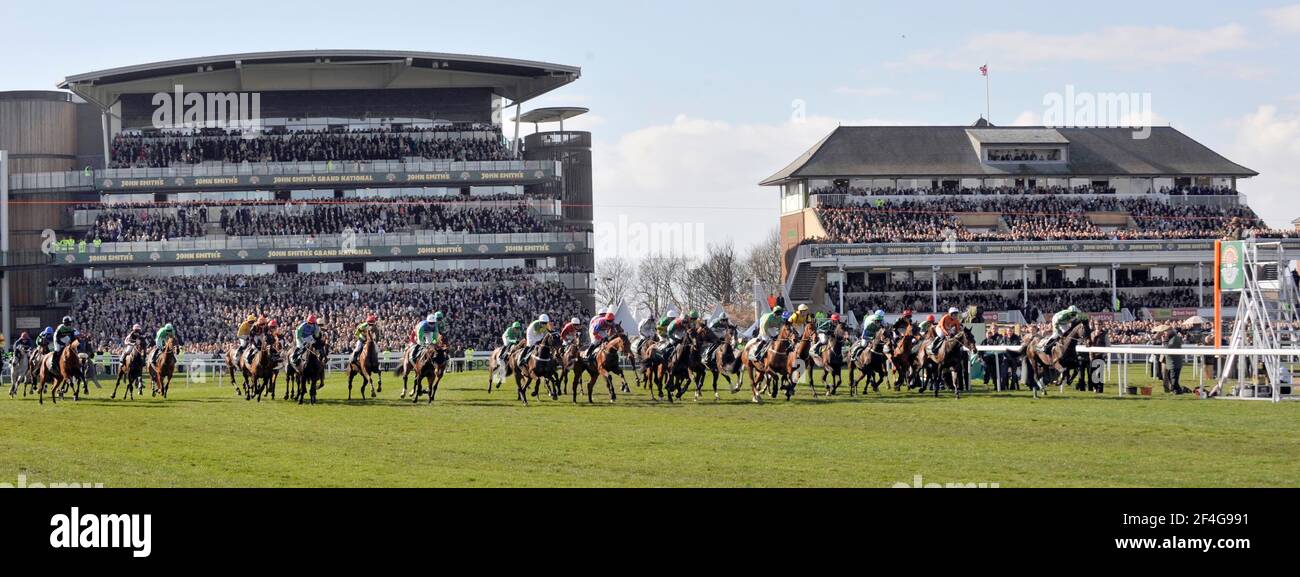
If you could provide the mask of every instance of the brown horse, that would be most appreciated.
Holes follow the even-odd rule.
[[[809,386],[815,399],[818,394],[812,378],[813,370],[811,359],[811,352],[815,334],[813,320],[811,316],[804,325],[794,346],[786,360],[786,365],[784,369],[784,376],[787,382],[786,393],[786,399],[789,400],[795,392],[795,388],[806,373],[809,377]],[[772,392],[773,399],[776,395],[775,388]]]
[[[161,395],[165,399],[168,393],[176,365],[176,347],[174,338],[169,337],[154,358],[154,362],[148,366],[151,384],[151,396]]]
[[[271,390],[275,369],[271,341],[265,340],[256,350],[251,360],[243,368],[245,400],[251,400],[255,398],[260,402],[264,391]]]
[[[887,362],[889,343],[886,336],[886,329],[880,327],[867,344],[855,350],[849,361],[849,378],[850,396],[856,396],[859,382],[863,382],[862,390],[865,395],[869,387],[877,393],[881,383],[885,381],[887,373]],[[831,394],[835,392],[833,388]]]
[[[78,352],[79,342],[75,338],[58,353],[48,353],[42,361],[40,368],[39,385],[39,400],[42,405],[47,383],[53,385],[50,389],[50,395],[52,403],[57,403],[57,398],[63,394],[66,387],[70,381],[73,385],[74,400],[79,400],[80,389],[76,383],[77,375],[81,374],[80,357]]]
[[[513,370],[510,357],[515,348],[503,344],[502,346],[497,348],[490,354],[488,362],[488,392],[491,393],[494,388],[499,388],[506,378],[512,374]]]
[[[595,354],[594,363],[588,364],[582,358],[584,372],[575,372],[573,384],[573,402],[577,403],[577,396],[581,387],[583,374],[587,375],[591,378],[587,385],[587,395],[589,404],[593,402],[593,393],[595,385],[598,379],[604,379],[609,393],[609,402],[614,403],[616,399],[616,393],[612,377],[617,374],[626,388],[627,382],[620,365],[620,358],[631,354],[631,344],[625,333],[617,329],[614,334],[598,347]]]
[[[653,389],[657,365],[663,361],[656,354],[656,346],[659,342],[654,338],[642,338],[638,347],[634,347],[632,361],[636,384],[642,388]],[[640,367],[636,366],[639,361]]]
[[[585,352],[578,339],[574,338],[565,343],[562,348],[559,383],[560,387],[560,394],[563,395],[572,377],[575,402],[578,389],[581,383],[582,376],[588,373],[589,369]]]
[[[756,361],[751,361],[749,348],[742,352],[742,364],[748,371],[751,384],[752,402],[759,404],[762,400],[762,396],[772,385],[771,381],[777,381],[775,386],[780,386],[782,377],[779,368],[788,366],[787,359],[794,343],[789,324],[784,324],[765,352],[762,358]],[[749,346],[760,346],[757,337]]]
[[[915,357],[917,340],[914,332],[916,328],[914,325],[908,325],[903,334],[899,335],[893,347],[891,358],[895,374],[894,390],[899,392],[903,383],[907,383],[909,389],[914,388],[914,381],[919,379],[915,364]]]
[[[352,400],[352,392],[354,377],[359,375],[362,379],[360,390],[361,399],[365,399],[366,386],[370,386],[371,392],[371,398],[375,398],[378,392],[382,392],[382,372],[379,365],[378,349],[373,326],[365,330],[361,352],[354,358],[349,361],[347,372],[348,386],[348,400]]]
[[[126,390],[124,394],[124,399],[128,397],[134,400],[134,394],[137,387],[142,387],[143,375],[145,360],[144,352],[140,346],[132,346],[130,354],[124,356],[117,372],[117,379],[111,398],[115,398],[120,384],[125,378],[126,382]]]
[[[540,384],[544,381],[552,400],[558,399],[558,374],[559,354],[556,335],[552,332],[545,335],[537,345],[531,348],[525,358],[523,348],[511,353],[509,361],[512,363],[519,399],[527,406],[527,390],[529,385],[533,386],[533,396],[538,397]]]
[[[403,387],[401,398],[405,398],[407,387],[407,379],[410,374],[414,374],[412,402],[417,403],[423,391],[422,381],[429,382],[428,401],[429,405],[433,403],[439,385],[444,376],[449,358],[449,345],[444,342],[439,342],[434,344],[425,346],[419,354],[410,361],[410,370],[402,371],[403,381]]]

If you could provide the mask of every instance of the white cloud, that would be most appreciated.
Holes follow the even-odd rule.
[[[738,124],[679,115],[671,123],[645,127],[626,134],[611,143],[597,141],[593,147],[595,216],[598,223],[614,224],[624,215],[634,223],[704,223],[705,242],[735,241],[736,246],[743,249],[760,239],[779,223],[779,200],[776,188],[758,186],[758,182],[786,166],[840,124],[834,119],[814,116],[778,124]],[[854,124],[899,124],[891,121],[868,120]]]
[[[1295,4],[1265,11],[1265,15],[1273,27],[1290,32],[1300,32],[1300,4]]]
[[[1012,126],[1042,126],[1044,125],[1042,112],[1036,112],[1027,110],[1020,113],[1011,123]]]
[[[949,51],[930,50],[911,54],[903,62],[890,63],[891,67],[944,68],[978,73],[979,66],[988,62],[992,76],[1003,70],[1013,70],[1035,65],[1062,62],[1088,62],[1107,63],[1128,67],[1147,65],[1195,62],[1211,54],[1243,48],[1247,45],[1245,29],[1236,23],[1205,29],[1189,29],[1166,26],[1140,27],[1116,27],[1076,34],[1052,34],[1024,31],[983,33],[970,37],[961,48]]]
[[[1235,142],[1228,157],[1258,172],[1260,176],[1245,180],[1239,186],[1249,197],[1250,206],[1275,228],[1290,228],[1290,221],[1300,216],[1294,200],[1296,191],[1300,189],[1300,163],[1295,162],[1300,156],[1300,112],[1282,112],[1274,105],[1262,105],[1252,113],[1231,122],[1235,130]]]

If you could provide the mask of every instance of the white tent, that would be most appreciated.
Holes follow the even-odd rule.
[[[713,310],[706,319],[706,322],[711,323],[726,314],[725,310],[720,303],[716,304]]]
[[[638,331],[639,323],[625,302],[621,301],[615,311],[615,322],[622,327],[623,330],[630,335],[636,335]]]
[[[847,327],[856,332],[860,329],[859,323],[854,312],[850,310],[848,312],[841,314],[841,322]]]

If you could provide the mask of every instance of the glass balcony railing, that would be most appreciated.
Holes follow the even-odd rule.
[[[296,235],[233,237],[214,239],[184,239],[153,242],[115,242],[81,246],[80,244],[62,252],[83,252],[95,254],[130,253],[143,253],[159,251],[189,251],[259,249],[290,249],[411,246],[497,244],[575,243],[575,251],[592,246],[590,232],[563,232],[480,234],[417,231],[416,232],[357,234],[350,239],[342,235]]]

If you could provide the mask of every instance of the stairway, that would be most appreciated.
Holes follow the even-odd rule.
[[[788,296],[791,305],[798,303],[808,303],[812,298],[820,273],[813,270],[812,266],[806,262],[800,262],[794,272]]]

